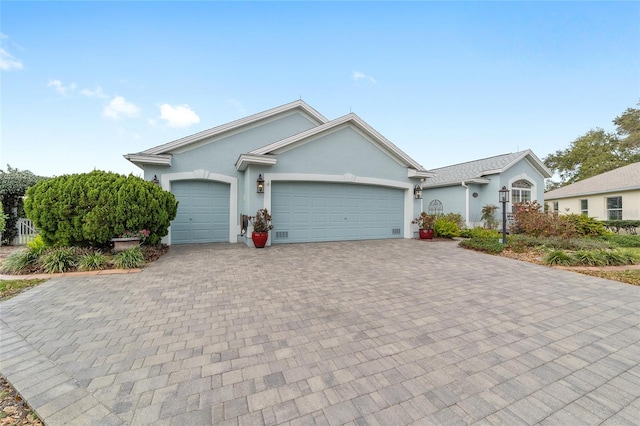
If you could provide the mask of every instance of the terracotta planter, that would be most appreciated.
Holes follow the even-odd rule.
[[[420,229],[419,231],[419,235],[420,239],[432,239],[434,235],[434,233],[433,229]]]
[[[267,242],[268,238],[268,232],[253,232],[252,235],[252,240],[256,248],[264,248]]]
[[[140,238],[136,237],[126,237],[122,238],[112,238],[111,240],[114,245],[113,252],[121,252],[140,245]]]

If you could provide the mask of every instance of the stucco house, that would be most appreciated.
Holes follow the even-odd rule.
[[[144,179],[156,179],[163,188],[172,192],[179,202],[178,212],[164,241],[169,244],[217,242],[243,242],[251,246],[251,225],[244,234],[243,215],[254,215],[259,208],[267,208],[273,216],[273,225],[268,244],[389,238],[412,238],[416,229],[410,222],[421,210],[421,200],[414,195],[421,182],[433,175],[354,113],[329,120],[302,100],[299,100],[136,153],[123,156],[144,170]]]
[[[520,152],[505,154],[430,170],[436,175],[422,184],[424,209],[428,212],[437,213],[460,213],[468,227],[482,226],[481,218],[483,205],[496,205],[501,207],[498,201],[499,191],[504,185],[510,192],[507,212],[511,213],[515,203],[535,200],[542,204],[544,199],[544,179],[551,177],[551,173],[541,160],[529,149]]]
[[[632,164],[579,181],[545,193],[544,197],[548,210],[560,213],[567,213],[584,214],[600,220],[640,220],[640,162]]]

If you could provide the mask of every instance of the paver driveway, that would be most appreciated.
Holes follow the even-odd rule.
[[[169,254],[139,274],[54,279],[2,304],[1,370],[49,425],[175,424],[180,425],[235,424],[474,424],[636,424],[640,418],[639,287],[459,249],[454,242],[426,242],[413,240],[284,245],[257,251],[238,244],[172,247]]]

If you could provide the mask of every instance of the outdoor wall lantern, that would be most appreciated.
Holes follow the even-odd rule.
[[[264,191],[264,182],[265,182],[262,176],[262,174],[260,174],[257,180],[257,193],[263,193]]]
[[[158,180],[157,175],[153,175],[155,176],[151,179],[151,182],[157,185],[161,184],[160,183],[159,178]]]
[[[509,201],[509,190],[504,185],[499,191],[499,202],[502,203],[502,232],[503,235],[502,240],[502,244],[507,244],[506,237],[506,205]]]
[[[422,199],[422,187],[421,189],[420,185],[416,184],[414,187],[414,195],[415,199]]]

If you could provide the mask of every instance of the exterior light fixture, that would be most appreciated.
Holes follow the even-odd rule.
[[[264,177],[263,179],[262,174],[260,174],[256,182],[257,182],[257,193],[263,193],[264,191]]]
[[[158,180],[157,175],[153,175],[155,176],[151,179],[151,182],[157,185],[161,184],[160,183],[159,178]]]
[[[422,189],[420,185],[416,184],[414,187],[414,195],[415,199],[422,199]]]
[[[504,185],[499,191],[499,202],[502,203],[502,232],[503,235],[502,240],[502,244],[507,244],[506,235],[506,205],[509,201],[509,190]]]

